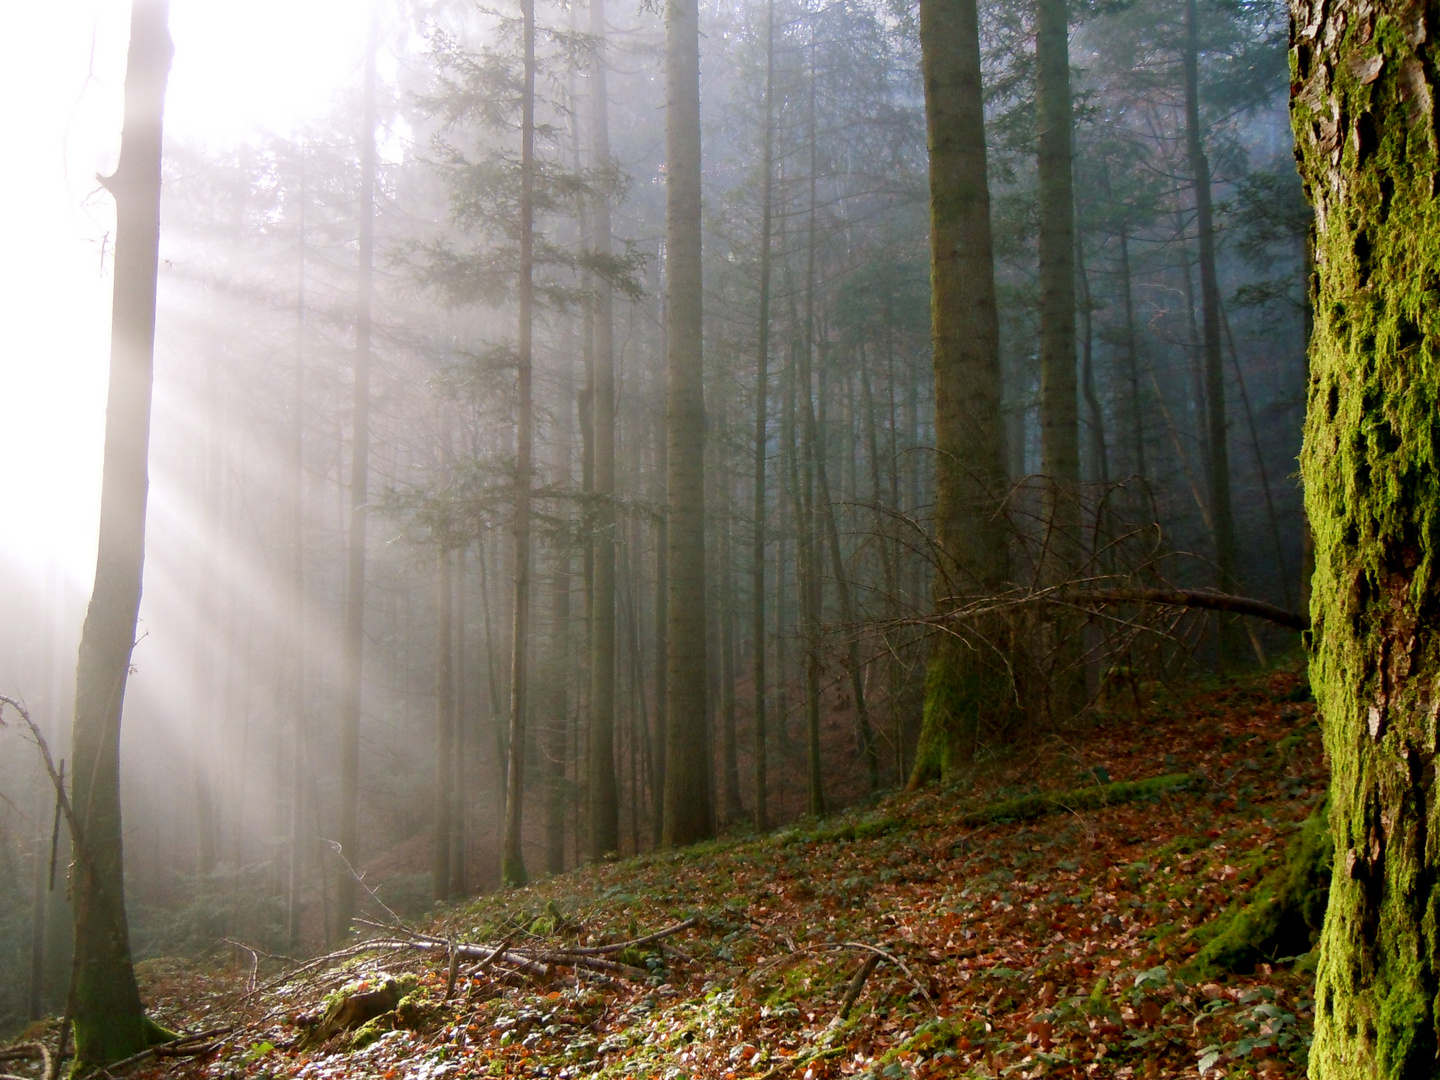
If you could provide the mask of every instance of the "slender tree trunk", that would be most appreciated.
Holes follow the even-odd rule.
[[[1184,76],[1187,154],[1193,178],[1201,289],[1202,341],[1207,428],[1207,473],[1209,504],[1214,533],[1219,590],[1232,592],[1237,590],[1235,537],[1231,501],[1219,283],[1217,273],[1210,174],[1199,113],[1198,56],[1199,51],[1196,0],[1185,0]],[[1232,619],[1220,623],[1220,658],[1222,665],[1239,658],[1238,626]]]
[[[594,280],[594,378],[592,406],[595,471],[591,539],[594,563],[593,608],[590,629],[590,734],[588,779],[590,831],[588,857],[597,861],[620,850],[619,813],[615,758],[615,381],[613,347],[613,297],[610,282],[602,273]],[[604,51],[597,47],[591,65],[591,120],[595,167],[605,168],[611,165],[608,131],[608,100]],[[593,237],[597,255],[609,256],[611,241],[609,198],[603,195],[594,201]],[[597,41],[605,41],[605,0],[590,0],[589,31]]]
[[[754,825],[761,832],[768,827],[767,778],[766,647],[767,638],[765,585],[769,367],[774,121],[774,0],[766,0],[766,81],[764,95],[764,128],[763,132],[759,304],[755,406],[752,581],[753,611],[752,633],[754,700],[752,721]]]
[[[1080,480],[1079,416],[1076,373],[1076,237],[1073,194],[1072,109],[1069,75],[1067,0],[1038,0],[1036,37],[1039,213],[1041,471],[1046,478],[1042,519],[1048,532],[1042,581],[1057,586],[1079,572],[1082,553],[1078,491]],[[1049,676],[1044,692],[1051,719],[1064,719],[1083,705],[1085,689],[1078,623],[1057,610],[1047,623]]]
[[[921,0],[920,29],[930,163],[933,364],[935,384],[936,492],[936,538],[941,562],[934,586],[936,609],[947,611],[961,590],[999,586],[1006,576],[1005,542],[995,509],[1004,478],[1000,393],[999,336],[994,282],[981,82],[978,17],[975,0]],[[911,781],[912,786],[944,773],[972,756],[983,711],[993,711],[1004,696],[976,652],[948,634],[936,637],[928,664],[924,718]]]
[[[663,843],[679,847],[714,835],[707,733],[704,436],[705,416],[702,375],[701,169],[698,0],[668,0],[666,8],[666,147],[667,247],[666,251],[668,382],[667,422],[668,452],[668,538],[669,588],[667,645],[669,670]]]
[[[292,951],[300,944],[301,880],[303,869],[303,849],[301,808],[305,775],[304,758],[306,653],[308,648],[305,596],[305,463],[304,456],[307,234],[306,145],[300,144],[299,218],[298,223],[299,258],[296,303],[294,380],[292,390],[290,425],[290,571],[291,679],[287,843],[285,894],[286,916],[286,941]]]
[[[453,650],[452,598],[453,594],[453,552],[443,547],[437,552],[436,595],[436,666],[435,670],[436,726],[435,787],[433,793],[432,870],[432,895],[437,902],[452,899],[452,842],[454,791],[455,700],[452,660]]]
[[[172,56],[167,0],[136,0],[132,10],[120,157],[115,173],[102,182],[115,198],[117,214],[110,370],[107,401],[98,549],[94,586],[80,641],[72,735],[72,800],[78,823],[71,887],[74,904],[75,978],[73,996],[76,1065],[80,1070],[102,1067],[136,1053],[164,1034],[145,1017],[133,969],[125,905],[120,787],[120,739],[123,702],[141,595],[148,488],[148,459],[153,373],[164,94]]]
[[[468,544],[456,549],[456,558],[452,648],[453,664],[454,720],[455,724],[453,762],[450,770],[451,812],[450,894],[453,899],[468,894],[468,807],[470,742],[475,716],[472,706],[472,689],[468,656],[466,593],[468,573]]]
[[[1073,497],[1064,490],[1077,484],[1080,478],[1076,373],[1075,278],[1074,260],[1075,242],[1068,39],[1068,6],[1066,0],[1038,0],[1036,43],[1038,139],[1041,414],[1042,471],[1050,483],[1051,518]],[[1065,514],[1065,528],[1074,527],[1069,514]]]
[[[1077,231],[1076,240],[1076,266],[1081,326],[1081,381],[1088,414],[1093,477],[1104,486],[1109,484],[1109,468],[1104,415],[1097,388],[1095,376],[1093,309],[1087,268],[1085,264],[1082,241]]]
[[[727,823],[737,820],[743,815],[739,776],[735,685],[738,677],[736,637],[736,591],[734,581],[733,538],[733,493],[728,470],[717,467],[722,518],[720,527],[718,568],[720,577],[715,590],[719,600],[721,664],[721,681],[719,698],[722,781],[724,818]],[[722,444],[729,441],[723,420],[719,438]]]
[[[821,629],[823,598],[823,549],[819,546],[815,483],[817,434],[813,416],[816,271],[818,239],[816,231],[818,154],[817,141],[815,49],[816,30],[813,21],[811,28],[809,83],[807,102],[807,139],[809,151],[804,336],[800,352],[798,399],[801,404],[801,483],[798,493],[801,517],[800,554],[803,564],[801,588],[806,656],[807,793],[809,814],[820,816],[826,812],[820,738],[821,684]]]
[[[663,510],[655,517],[655,557],[656,567],[654,603],[655,663],[654,675],[655,727],[653,792],[652,845],[657,848],[662,846],[665,811],[666,772],[668,751],[669,659],[668,638],[669,618],[669,543],[668,514]],[[656,489],[653,501],[662,508],[667,505],[669,432],[660,428],[655,439],[655,469]],[[667,312],[664,308],[664,292],[662,288],[662,310],[660,322],[661,344],[660,355],[668,362]],[[659,378],[661,407],[656,410],[663,416],[666,392]]]
[[[1355,10],[1299,0],[1292,7],[1292,116],[1302,177],[1315,210],[1315,295],[1307,426],[1301,465],[1315,548],[1310,672],[1331,767],[1330,824],[1334,842],[1334,871],[1319,952],[1310,1076],[1318,1080],[1427,1077],[1435,1074],[1440,966],[1440,849],[1436,846],[1435,695],[1440,649],[1434,630],[1440,599],[1434,557],[1440,474],[1434,466],[1436,410],[1440,381],[1433,359],[1440,344],[1434,297],[1435,255],[1440,239],[1434,104],[1440,91],[1433,64],[1434,10],[1390,1]]]
[[[1148,474],[1144,429],[1144,411],[1140,387],[1140,361],[1134,309],[1128,237],[1128,223],[1122,223],[1119,239],[1121,287],[1125,314],[1126,377],[1128,382],[1132,453],[1131,461],[1135,476],[1144,479]]]
[[[366,556],[368,495],[371,334],[373,277],[375,192],[377,161],[375,138],[375,95],[378,25],[373,14],[366,52],[360,145],[360,174],[359,261],[353,395],[349,529],[347,559],[345,619],[343,634],[340,715],[340,776],[338,840],[343,858],[337,870],[334,940],[344,939],[355,912],[356,882],[350,867],[359,867],[358,830]]]
[[[514,589],[507,778],[501,869],[501,880],[507,886],[523,886],[527,880],[522,847],[522,826],[528,697],[528,668],[531,568],[531,508],[533,465],[532,335],[535,159],[535,23],[534,0],[521,0],[523,48],[521,187],[519,211],[519,259],[517,357],[518,404],[513,527]]]

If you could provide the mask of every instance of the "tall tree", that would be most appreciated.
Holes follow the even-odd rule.
[[[519,213],[519,260],[517,354],[517,413],[513,527],[514,590],[507,778],[500,877],[505,885],[523,886],[527,880],[522,844],[523,793],[528,699],[528,663],[531,569],[531,513],[533,462],[533,299],[535,183],[535,0],[521,0],[522,26],[521,143]]]
[[[615,710],[615,391],[613,309],[613,288],[604,274],[596,277],[593,310],[593,385],[591,398],[594,459],[592,512],[593,600],[590,627],[589,771],[589,858],[597,861],[619,850],[619,813],[614,744]],[[590,114],[595,168],[611,169],[605,53],[596,47],[590,70]],[[611,216],[608,192],[601,190],[594,200],[593,241],[597,258],[604,259],[611,255]],[[598,44],[605,42],[605,0],[590,0],[589,31]]]
[[[665,60],[667,101],[666,124],[666,199],[667,477],[668,651],[667,724],[663,841],[666,846],[685,845],[714,835],[707,709],[703,349],[702,340],[701,158],[698,0],[667,0]]]
[[[765,569],[767,500],[766,495],[766,470],[768,447],[768,413],[772,244],[775,55],[774,48],[774,0],[767,0],[765,42],[766,69],[763,130],[759,299],[755,401],[752,586],[753,602],[752,644],[754,699],[752,729],[754,781],[754,823],[757,830],[767,829],[768,809],[766,682],[766,620]]]
[[[1236,547],[1231,496],[1222,342],[1221,301],[1218,281],[1210,170],[1201,123],[1199,95],[1199,34],[1197,0],[1185,0],[1183,66],[1184,72],[1186,147],[1193,183],[1201,293],[1201,342],[1205,413],[1207,427],[1206,456],[1208,499],[1220,590],[1236,590]],[[1232,620],[1221,622],[1220,642],[1222,663],[1235,658],[1239,652],[1238,629]]]
[[[132,8],[120,156],[114,173],[101,181],[115,198],[117,217],[113,295],[111,355],[106,411],[99,535],[94,585],[79,647],[72,735],[72,800],[77,828],[72,884],[75,956],[73,1000],[77,1068],[82,1071],[105,1066],[138,1052],[167,1034],[146,1018],[134,974],[125,904],[120,783],[120,739],[123,701],[135,638],[144,562],[157,283],[164,97],[173,49],[168,30],[168,0],[136,0]]]
[[[1440,925],[1436,921],[1440,859],[1434,840],[1435,772],[1434,680],[1440,668],[1440,643],[1429,629],[1440,611],[1436,558],[1440,476],[1434,457],[1440,377],[1432,360],[1440,346],[1440,312],[1435,303],[1435,252],[1440,244],[1440,151],[1436,145],[1434,105],[1440,85],[1430,61],[1434,8],[1387,0],[1365,9],[1333,8],[1311,0],[1297,0],[1292,9],[1293,121],[1305,186],[1315,209],[1315,287],[1308,415],[1301,466],[1314,542],[1312,679],[1332,768],[1330,821],[1335,847],[1334,873],[1321,943],[1310,1075],[1316,1079],[1433,1076],[1437,1050],[1436,990],[1440,983]]]
[[[961,590],[999,586],[1006,574],[1005,540],[995,510],[1004,475],[1000,401],[999,333],[994,278],[977,10],[974,0],[920,0],[920,30],[928,138],[932,265],[931,298],[935,400],[936,483],[936,540],[941,563],[934,588],[937,613],[942,616],[954,606]],[[944,629],[935,638],[927,671],[924,716],[911,779],[912,786],[944,773],[972,755],[982,712],[1004,700],[977,649],[970,648]]]
[[[1075,276],[1074,267],[1075,233],[1073,191],[1068,5],[1066,0],[1039,0],[1037,5],[1036,42],[1038,150],[1041,412],[1041,470],[1050,482],[1051,515],[1074,505],[1072,488],[1080,480],[1076,370]],[[1073,529],[1073,522],[1066,520],[1064,526]]]
[[[375,193],[377,162],[375,135],[375,96],[378,17],[372,13],[365,60],[361,129],[359,133],[360,167],[359,247],[351,441],[349,524],[347,540],[345,622],[343,627],[340,699],[340,776],[338,838],[342,857],[337,873],[335,938],[343,937],[355,913],[357,882],[352,867],[358,865],[360,753],[366,580],[366,545],[369,505],[370,379],[373,285]]]

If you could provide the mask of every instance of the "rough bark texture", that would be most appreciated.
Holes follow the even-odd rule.
[[[1440,646],[1431,630],[1440,614],[1437,555],[1440,551],[1440,373],[1435,362],[1440,336],[1440,206],[1436,197],[1434,6],[1399,2],[1341,6],[1297,0],[1292,9],[1292,116],[1304,180],[1315,208],[1316,270],[1308,417],[1302,466],[1314,543],[1311,682],[1320,706],[1332,769],[1331,818],[1335,864],[1319,964],[1312,1078],[1434,1076],[1440,952],[1440,857],[1435,766]]]
[[[669,729],[666,750],[663,837],[665,846],[683,845],[711,837],[714,832],[707,722],[707,694],[704,469],[705,415],[702,378],[701,161],[699,94],[699,37],[697,0],[669,0],[666,9],[666,141],[667,245],[666,249],[668,394],[666,423],[668,444],[667,507],[668,584],[667,627],[668,677],[666,715]]]
[[[160,1031],[145,1018],[133,969],[125,907],[119,761],[122,708],[141,595],[148,488],[148,468],[159,233],[163,102],[172,53],[166,0],[137,0],[132,10],[121,152],[115,173],[103,182],[115,197],[117,213],[112,320],[112,348],[107,402],[98,552],[93,592],[80,642],[72,736],[73,785],[71,795],[79,828],[72,880],[76,969],[74,1027],[78,1067],[101,1067],[144,1049]]]
[[[358,828],[367,523],[368,519],[368,485],[371,334],[376,156],[375,131],[375,64],[378,28],[372,18],[366,54],[360,149],[361,198],[359,226],[359,255],[353,399],[349,525],[340,699],[340,776],[338,838],[344,859],[358,867]],[[350,868],[341,860],[337,868],[335,940],[344,938],[355,911],[356,882]]]
[[[594,481],[592,549],[594,562],[593,601],[590,641],[589,856],[596,861],[619,850],[619,813],[614,751],[615,696],[615,396],[613,332],[613,290],[604,274],[596,276],[594,308],[594,380],[592,402],[594,450]],[[591,67],[591,120],[595,166],[604,168],[610,164],[605,56],[597,49]],[[611,245],[611,217],[608,197],[601,195],[594,203],[594,241],[598,254],[609,255]],[[599,41],[605,34],[604,0],[590,0],[589,31]]]
[[[504,830],[500,876],[504,885],[523,886],[528,882],[522,847],[522,824],[528,695],[528,669],[531,575],[531,512],[533,464],[532,313],[533,305],[535,82],[535,17],[533,0],[522,0],[523,45],[522,136],[521,169],[517,352],[518,411],[513,532],[514,607],[512,620],[511,689]]]
[[[995,294],[985,146],[977,8],[973,0],[922,0],[920,9],[922,57],[929,143],[936,443],[936,533],[942,563],[935,586],[937,610],[948,611],[958,590],[998,583],[1005,577],[1005,541],[993,511],[1004,476],[1000,402],[999,334]],[[1005,699],[976,653],[949,633],[936,636],[927,670],[924,717],[910,784],[919,784],[966,760],[973,749],[982,711]]]

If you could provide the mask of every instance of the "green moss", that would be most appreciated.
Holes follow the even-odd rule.
[[[1191,936],[1191,940],[1205,943],[1190,965],[1197,972],[1249,972],[1262,960],[1308,953],[1320,931],[1329,891],[1333,850],[1328,827],[1328,804],[1324,804],[1307,819],[1288,847],[1284,861],[1262,879],[1250,893],[1243,905],[1238,904]]]
[[[1389,1],[1348,14],[1331,8],[1325,18],[1297,12],[1291,105],[1303,176],[1317,211],[1315,316],[1303,473],[1314,540],[1311,685],[1320,708],[1333,777],[1331,819],[1336,861],[1318,971],[1313,1078],[1430,1076],[1434,1070],[1440,938],[1434,785],[1436,677],[1440,672],[1440,640],[1426,631],[1440,612],[1435,573],[1440,545],[1440,230],[1432,66],[1419,49],[1414,19],[1434,12]]]
[[[1033,794],[992,803],[978,810],[960,815],[961,824],[976,825],[1005,820],[1028,820],[1058,811],[1093,810],[1179,791],[1195,785],[1197,778],[1194,774],[1181,773],[1159,776],[1137,781],[1123,781],[1091,786],[1067,792]]]

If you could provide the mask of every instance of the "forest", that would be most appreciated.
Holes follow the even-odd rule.
[[[172,129],[191,0],[134,0],[114,53],[115,141],[87,199],[110,363],[94,381],[93,490],[53,482],[54,505],[90,498],[100,510],[67,544],[0,565],[0,1038],[0,1072],[210,1076],[870,1076],[1425,1076],[1440,1049],[1435,800],[1438,318],[1434,3],[1225,0],[382,0],[333,8],[354,48],[320,112],[229,132]]]

